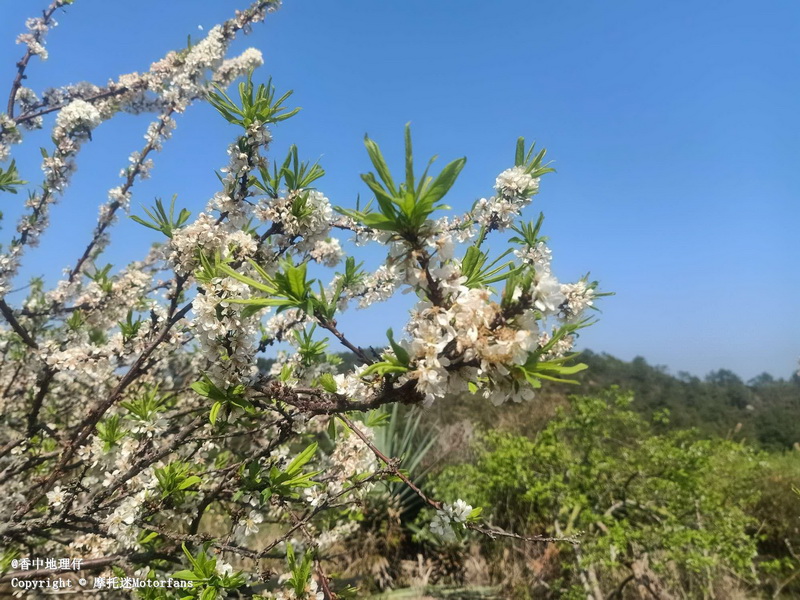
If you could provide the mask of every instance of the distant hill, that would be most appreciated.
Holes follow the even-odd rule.
[[[777,379],[766,373],[745,382],[732,372],[724,369],[711,372],[703,380],[685,373],[669,374],[664,367],[650,365],[640,356],[627,363],[610,355],[584,351],[580,359],[590,367],[579,376],[584,390],[595,390],[617,385],[634,393],[638,410],[648,414],[665,409],[670,410],[670,426],[677,428],[695,427],[705,433],[747,439],[766,449],[790,448],[800,441],[800,378],[795,374],[789,380]]]

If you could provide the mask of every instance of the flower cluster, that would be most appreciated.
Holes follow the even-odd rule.
[[[367,276],[353,295],[359,296],[359,307],[365,308],[377,302],[381,302],[386,300],[394,295],[399,282],[399,276],[396,267],[392,265],[381,265],[375,272]]]
[[[42,17],[29,18],[26,22],[26,27],[28,31],[19,35],[16,40],[17,44],[24,44],[27,48],[27,52],[31,55],[38,56],[43,60],[47,60],[48,53],[44,45],[44,39],[49,30],[57,26],[57,22],[52,17],[52,11]],[[55,2],[53,9],[54,9],[65,2]]]
[[[518,218],[523,208],[530,203],[531,197],[539,191],[539,177],[532,177],[522,166],[515,166],[505,171],[498,176],[495,183],[496,195],[489,198],[484,198],[478,201],[473,209],[473,215],[476,222],[485,227],[502,231],[511,226],[515,219]]]
[[[565,299],[561,306],[564,320],[573,320],[580,317],[587,308],[593,306],[593,299],[595,295],[594,289],[588,285],[586,281],[582,280],[572,284],[561,284],[561,291]]]
[[[417,388],[425,397],[427,404],[448,395],[468,393],[468,382],[488,379],[494,385],[484,386],[485,394],[495,404],[500,404],[509,399],[522,399],[512,392],[508,366],[522,364],[527,360],[528,354],[538,347],[538,326],[534,314],[530,310],[515,319],[513,324],[503,323],[501,307],[492,301],[490,292],[485,289],[465,289],[448,309],[423,303],[414,310],[407,329],[411,342],[404,343],[416,368],[407,375],[416,381]],[[532,393],[528,387],[521,387],[521,394]]]
[[[376,457],[360,438],[351,432],[345,431],[344,435],[340,438],[333,451],[326,459],[325,493],[328,497],[340,494],[349,485],[352,478],[376,470],[377,466]],[[374,432],[363,425],[360,429],[361,433],[371,440],[374,438]],[[369,491],[371,485],[361,487],[361,492]]]
[[[338,239],[334,238],[329,238],[316,241],[309,253],[310,257],[317,262],[322,264],[327,267],[335,267],[343,259],[344,252]]]
[[[456,538],[456,527],[464,528],[474,508],[459,498],[455,503],[451,504],[443,503],[440,509],[436,513],[430,525],[431,531],[438,536],[447,541],[454,541]]]
[[[243,316],[243,305],[230,301],[234,299],[244,299],[249,297],[249,287],[231,278],[216,278],[208,283],[204,293],[196,296],[193,306],[195,317],[191,329],[201,350],[209,360],[208,373],[214,380],[226,384],[238,383],[240,378],[251,378],[256,372],[253,357],[255,350],[255,337],[258,331],[257,321]]]
[[[17,127],[16,122],[7,115],[0,113],[0,162],[6,161],[10,155],[11,145],[18,143],[23,139]]]
[[[318,190],[292,190],[284,197],[263,200],[255,212],[259,219],[276,223],[280,226],[280,231],[286,241],[302,237],[302,247],[313,249],[318,242],[324,241],[330,230],[333,213],[329,200]]]
[[[91,130],[97,127],[101,122],[101,115],[97,108],[91,104],[83,100],[74,100],[60,111],[56,119],[56,128],[54,132],[54,137],[59,137],[68,135],[77,136],[88,136]]]

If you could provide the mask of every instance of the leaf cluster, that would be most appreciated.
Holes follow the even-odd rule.
[[[154,469],[154,473],[158,483],[158,487],[161,492],[161,499],[171,498],[176,503],[180,503],[189,489],[202,481],[200,477],[192,474],[193,467],[190,463],[183,461],[175,461],[163,467]]]
[[[8,168],[4,170],[4,169],[0,167],[0,192],[8,192],[15,194],[18,192],[17,187],[27,184],[27,181],[21,180],[16,165],[15,160],[12,160]]]
[[[273,163],[272,173],[267,167],[262,167],[258,170],[262,179],[254,178],[253,184],[271,198],[276,199],[280,196],[280,190],[285,185],[286,189],[293,190],[309,189],[312,183],[324,176],[325,170],[317,163],[311,164],[299,161],[297,146],[292,144],[284,161],[279,167],[277,162]]]
[[[549,163],[543,163],[546,151],[544,148],[534,155],[535,147],[535,142],[530,145],[526,151],[524,137],[519,137],[515,149],[515,166],[523,167],[526,173],[535,178],[551,172],[555,172],[555,169],[549,167]]]
[[[312,573],[313,554],[310,550],[306,550],[299,561],[291,544],[287,544],[287,549],[286,556],[291,576],[286,580],[285,584],[293,591],[296,598],[302,598],[306,597],[306,588]]]
[[[293,94],[291,90],[276,99],[276,90],[270,78],[267,84],[260,84],[256,87],[252,82],[252,70],[245,81],[238,85],[239,103],[235,102],[220,86],[215,86],[216,91],[209,92],[207,98],[210,104],[230,123],[239,125],[246,129],[257,123],[261,125],[283,121],[293,116],[299,112],[300,108],[288,109],[282,104]]]
[[[118,444],[125,436],[127,431],[122,425],[119,415],[113,415],[99,422],[96,427],[98,438],[103,441],[106,452]]]
[[[243,486],[243,490],[237,493],[235,497],[240,497],[246,490],[259,492],[263,502],[267,503],[273,495],[283,498],[299,498],[298,490],[312,487],[318,484],[312,478],[319,475],[322,471],[303,472],[303,467],[313,459],[318,449],[318,443],[314,442],[301,451],[283,470],[274,464],[265,472],[256,462],[247,463],[240,468],[239,473]]]
[[[245,397],[245,386],[241,385],[233,385],[228,387],[224,390],[212,382],[210,378],[204,376],[202,380],[191,384],[191,388],[200,395],[214,401],[209,415],[209,419],[212,425],[216,423],[220,410],[224,408],[230,413],[233,409],[239,409],[249,414],[255,413],[255,408],[251,402]]]
[[[177,217],[175,215],[175,202],[178,195],[173,195],[167,212],[161,199],[157,198],[155,202],[155,206],[150,209],[144,208],[145,213],[150,217],[151,221],[148,221],[138,216],[134,215],[130,216],[131,219],[140,224],[151,229],[158,231],[171,238],[176,229],[180,228],[189,218],[191,214],[187,209],[181,209]]]
[[[157,385],[153,386],[148,386],[144,387],[142,392],[131,400],[121,402],[120,406],[126,409],[134,419],[141,421],[150,421],[160,413],[166,410],[170,401],[175,396],[171,395],[161,395]]]
[[[374,194],[378,210],[373,213],[370,202],[363,210],[337,207],[337,211],[370,228],[392,232],[409,241],[415,240],[432,213],[436,210],[450,208],[440,202],[452,187],[466,162],[465,158],[456,159],[445,166],[436,178],[428,176],[429,169],[436,157],[430,160],[419,180],[414,176],[413,155],[410,126],[406,124],[405,135],[405,179],[401,184],[396,185],[383,155],[377,143],[365,136],[365,145],[375,171],[361,175],[362,179]]]
[[[220,575],[217,571],[217,559],[209,555],[206,548],[201,549],[197,554],[193,555],[183,543],[182,548],[192,568],[179,571],[173,574],[174,578],[193,582],[195,587],[188,589],[188,595],[182,597],[182,600],[188,598],[199,598],[199,600],[213,600],[219,597],[228,590],[233,591],[245,585],[246,579],[241,571],[226,575]]]

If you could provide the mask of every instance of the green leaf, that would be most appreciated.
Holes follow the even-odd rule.
[[[364,225],[376,229],[391,231],[397,230],[397,225],[395,220],[378,213],[372,213],[364,216],[361,220]]]
[[[337,384],[333,376],[329,373],[325,373],[319,377],[318,381],[320,386],[326,391],[330,393],[336,393],[338,389]]]
[[[395,355],[402,364],[407,366],[410,361],[410,357],[407,351],[403,347],[396,343],[393,337],[393,332],[390,327],[387,331],[387,336]]]
[[[19,174],[16,165],[15,160],[12,160],[7,170],[0,169],[0,191],[4,191],[16,194],[17,190],[16,188],[27,183],[27,181],[19,180]]]
[[[185,556],[187,557],[190,563],[195,569],[199,568],[198,564],[194,557],[188,549],[184,543],[182,543],[181,546]]]
[[[264,304],[257,304],[253,303],[246,306],[242,309],[241,314],[242,318],[248,318],[256,314],[268,306]]]
[[[223,263],[219,263],[214,266],[220,271],[231,277],[256,289],[271,295],[276,293],[277,291],[274,280],[268,276],[264,278],[266,283],[259,282],[251,278],[241,274],[234,270],[228,265]],[[252,266],[257,266],[253,261],[249,261]],[[262,274],[263,270],[259,268],[259,274],[264,277]]]
[[[377,374],[381,376],[393,373],[404,373],[409,371],[409,368],[406,366],[387,361],[375,363],[371,365],[360,374],[362,378],[373,374]]]
[[[210,389],[211,385],[208,382],[202,381],[198,382],[193,382],[190,386],[195,392],[204,397],[208,397],[210,394]]]
[[[486,259],[486,255],[475,246],[470,246],[467,250],[463,259],[462,260],[462,274],[468,278],[480,268]]]
[[[156,532],[150,532],[150,533],[140,540],[139,539],[139,544],[144,545],[158,537],[159,534]]]
[[[389,424],[392,415],[383,411],[383,410],[378,409],[369,412],[364,423],[370,428],[384,427]]]
[[[285,472],[292,476],[300,472],[303,466],[311,460],[315,454],[318,448],[317,442],[314,442],[301,452],[298,456],[294,458],[286,468]]]
[[[298,298],[302,298],[305,294],[307,290],[306,277],[306,263],[304,263],[297,267],[291,266],[286,269],[286,277],[289,284],[289,289],[294,297]]]
[[[377,181],[372,173],[361,174],[361,178],[375,195],[378,202],[384,212],[389,214],[393,213],[392,204],[393,196],[391,192],[387,192]]]
[[[522,166],[525,161],[525,142],[524,137],[519,137],[517,141],[515,155],[515,166]]]
[[[179,484],[178,489],[181,490],[185,490],[193,485],[201,482],[201,478],[195,475],[186,478],[183,482]]]
[[[366,135],[364,142],[372,163],[381,179],[384,183],[388,191],[391,195],[395,195],[397,190],[388,167],[378,145]]]
[[[438,202],[450,189],[455,182],[458,176],[466,163],[466,158],[461,158],[454,161],[445,166],[438,176],[434,180],[430,187],[425,194],[425,200],[432,204]]]
[[[209,419],[211,424],[214,425],[217,419],[219,412],[223,405],[223,403],[217,400],[212,407],[210,412]]]
[[[406,182],[406,190],[410,193],[414,194],[414,186],[415,182],[414,178],[412,144],[411,136],[410,123],[407,123],[405,127],[405,160]]]

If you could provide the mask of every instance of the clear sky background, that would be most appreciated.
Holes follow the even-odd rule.
[[[800,253],[800,4],[792,0],[755,4],[738,0],[721,3],[614,1],[607,2],[439,1],[406,0],[402,2],[286,0],[283,8],[233,48],[259,47],[267,59],[257,78],[272,77],[280,90],[292,88],[302,113],[274,130],[276,157],[294,142],[304,157],[320,160],[328,174],[318,185],[335,204],[348,205],[367,190],[358,177],[370,167],[361,141],[366,131],[379,142],[392,162],[400,169],[403,124],[411,120],[419,160],[438,153],[441,163],[466,154],[468,163],[448,202],[463,211],[476,199],[490,194],[495,175],[512,164],[514,139],[521,134],[547,148],[559,172],[546,177],[528,216],[544,210],[558,278],[568,282],[588,271],[617,296],[602,300],[600,322],[583,334],[580,345],[627,359],[642,355],[650,362],[699,375],[725,367],[747,379],[764,371],[786,378],[796,368],[800,345],[798,257]],[[147,70],[150,63],[230,15],[242,0],[75,0],[48,39],[49,61],[32,60],[28,85],[36,89],[86,80],[100,84],[123,72]],[[43,275],[51,282],[80,255],[107,190],[119,184],[118,172],[132,149],[140,147],[149,118],[122,115],[98,129],[82,154],[72,188],[51,214],[54,225],[25,263],[24,277]],[[206,106],[197,105],[181,116],[173,139],[157,157],[152,179],[134,187],[133,209],[177,192],[181,203],[196,213],[219,187],[213,171],[226,163],[225,149],[236,132]],[[45,2],[0,0],[0,90],[4,98],[23,48],[13,44],[26,19],[45,6]],[[349,312],[341,321],[359,344],[382,343],[387,326],[401,327],[409,298],[404,296],[368,312]],[[156,236],[126,219],[115,228],[108,261],[118,265],[141,256]],[[25,179],[39,180],[38,148],[47,138],[14,148]],[[0,203],[6,217],[1,239],[8,242],[22,197],[3,194]],[[381,258],[375,246],[359,255],[375,266]]]

